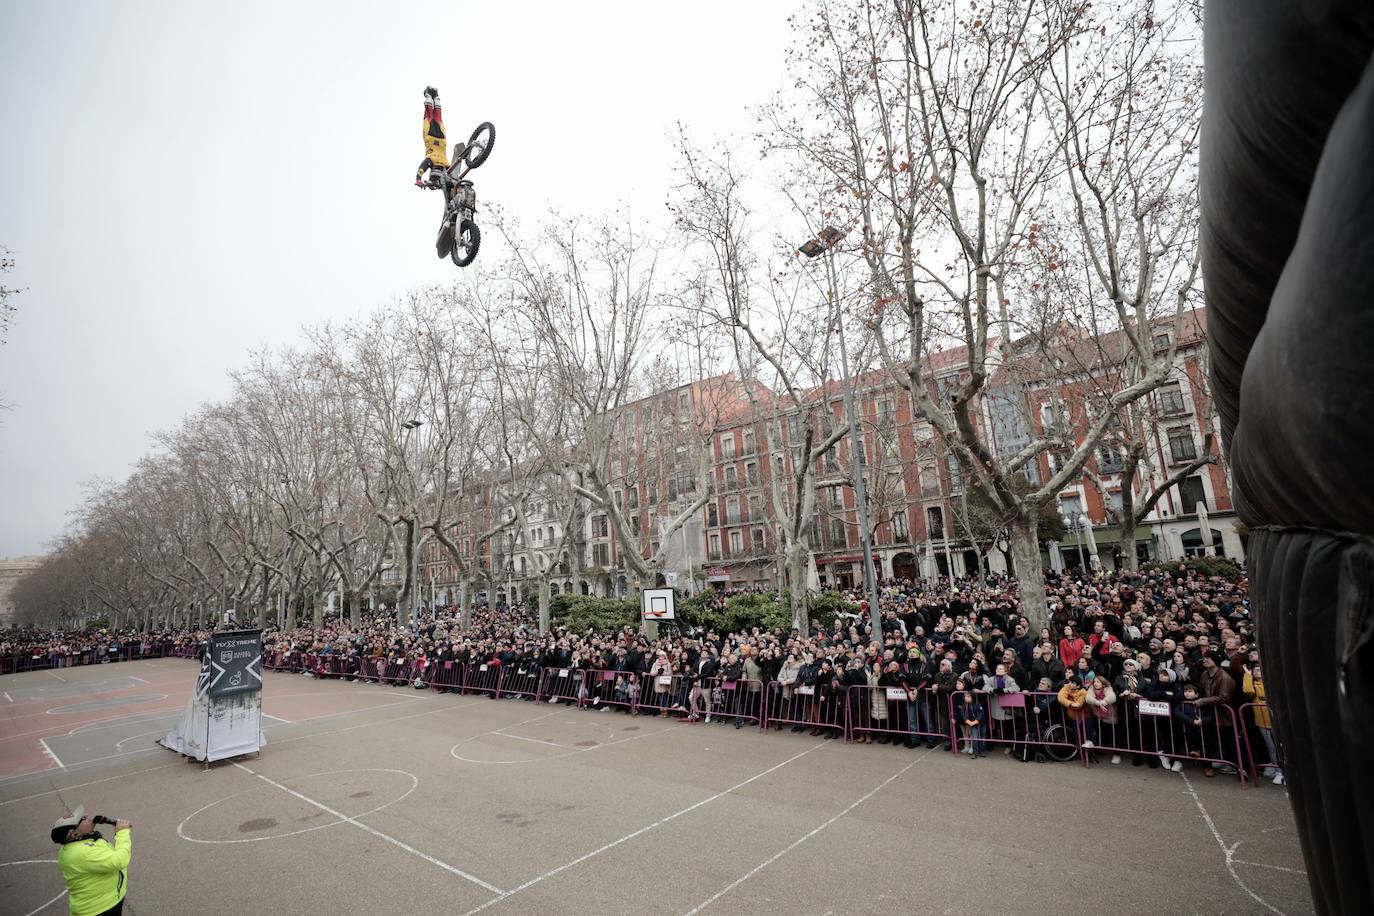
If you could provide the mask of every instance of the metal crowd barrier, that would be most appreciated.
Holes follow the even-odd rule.
[[[1260,770],[1268,768],[1282,769],[1282,763],[1275,759],[1267,744],[1262,739],[1257,743],[1251,733],[1252,726],[1257,735],[1261,728],[1255,723],[1254,714],[1257,709],[1268,709],[1268,704],[1263,702],[1258,703],[1250,702],[1241,705],[1237,712],[1241,729],[1240,743],[1249,760],[1249,772],[1252,779],[1258,780]]]
[[[76,651],[58,652],[29,652],[0,656],[0,675],[78,666],[166,657],[176,654],[176,648],[167,642],[158,643],[141,642],[99,646]]]
[[[565,668],[544,668],[537,698],[551,702],[563,701],[577,704],[582,689],[584,673],[583,669]]]
[[[944,741],[950,748],[955,744],[949,711],[949,699],[930,686],[912,692],[903,687],[854,685],[848,688],[846,699],[846,712],[849,717],[848,730],[851,737],[861,734],[883,734],[909,741]],[[874,715],[875,709],[885,712],[881,719]],[[881,704],[875,700],[881,696]]]
[[[764,725],[792,725],[795,730],[809,726],[814,734],[836,729],[842,737],[847,737],[848,704],[822,686],[802,685],[793,686],[790,692],[784,689],[785,685],[773,680],[767,686]]]
[[[502,671],[502,665],[488,662],[473,662],[467,664],[463,685],[463,693],[487,694],[494,698],[498,696]]]
[[[622,707],[631,712],[637,711],[641,686],[638,674],[622,670],[604,669],[584,669],[582,682],[578,694],[580,707]]]
[[[1243,784],[1247,780],[1240,742],[1240,731],[1231,708],[1223,704],[1210,704],[1197,707],[1200,716],[1189,716],[1183,707],[1190,705],[1187,701],[1166,702],[1126,698],[1117,702],[1117,722],[1113,725],[1102,721],[1098,725],[1093,750],[1120,755],[1153,755],[1168,759],[1214,766],[1232,766]],[[1084,723],[1090,738],[1093,730]]]
[[[703,680],[711,698],[710,713],[713,717],[734,720],[738,728],[747,723],[756,728],[761,722],[763,715],[763,683],[756,679],[729,679],[722,677],[714,677]]]
[[[541,668],[534,666],[527,668],[504,666],[502,672],[501,695],[505,697],[515,697],[534,700],[538,698],[541,681]]]

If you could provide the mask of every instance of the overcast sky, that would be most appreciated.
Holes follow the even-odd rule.
[[[680,120],[701,138],[749,131],[750,110],[784,85],[783,53],[798,0],[701,0],[688,4],[621,2],[426,3],[324,2],[46,2],[7,0],[0,6],[0,241],[19,262],[5,285],[25,287],[8,343],[0,348],[0,398],[14,408],[0,414],[0,556],[40,553],[79,502],[81,481],[97,475],[121,479],[148,448],[148,433],[173,426],[198,404],[227,396],[227,374],[253,347],[297,342],[301,325],[357,314],[414,288],[451,279],[457,268],[433,255],[440,200],[410,184],[422,153],[420,120],[424,85],[440,88],[450,142],[490,119],[499,132],[492,158],[474,175],[480,203],[497,203],[524,221],[536,222],[551,206],[568,213],[600,213],[625,203],[635,215],[660,220],[675,163],[669,138]]]

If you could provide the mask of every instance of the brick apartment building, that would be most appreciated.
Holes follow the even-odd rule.
[[[670,537],[660,580],[711,587],[778,587],[785,578],[779,550],[778,505],[790,512],[804,415],[783,408],[773,393],[725,374],[657,393],[618,410],[603,475],[630,539],[642,557],[657,555],[668,523],[699,501],[702,460],[709,466],[705,501]],[[876,570],[883,579],[1005,570],[1005,552],[972,523],[959,464],[945,452],[929,423],[913,418],[909,394],[884,370],[854,378]],[[560,481],[549,481],[543,492],[526,499],[523,531],[499,485],[463,502],[473,510],[456,525],[452,536],[482,583],[469,586],[481,597],[506,599],[530,596],[545,577],[554,593],[628,595],[642,584],[624,558],[612,515],[588,501],[569,503]],[[1204,315],[1200,309],[1185,316],[1169,381],[1151,395],[1145,418],[1146,460],[1135,483],[1137,501],[1220,440],[1206,390]],[[1198,470],[1164,494],[1137,528],[1135,549],[1142,558],[1171,559],[1207,551],[1243,560],[1244,546],[1232,507],[1227,469],[1218,461]],[[1071,522],[1062,543],[1048,545],[1042,557],[1048,567],[1088,567],[1093,543],[1101,566],[1115,569],[1122,555],[1121,527],[1110,511],[1121,509],[1123,450],[1104,445],[1057,496],[1061,514]],[[1086,382],[1069,371],[1027,391],[994,378],[976,408],[980,434],[1004,456],[1057,428],[1086,429],[1093,417],[1081,389]],[[820,457],[813,482],[817,509],[810,533],[810,585],[844,586],[862,582],[862,550],[852,478],[851,438],[846,435]],[[441,547],[431,541],[422,557],[428,599],[440,605],[458,601],[463,583]],[[816,428],[843,418],[842,387],[834,382],[807,393],[806,407]],[[933,354],[927,366],[937,396],[959,380],[962,350]],[[1059,455],[1047,451],[1020,469],[1029,484],[1038,485],[1057,471]],[[1172,322],[1156,330],[1154,344],[1161,353],[1170,347]],[[1197,511],[1200,504],[1209,521],[1210,549]],[[1082,343],[1066,337],[1065,356]],[[489,539],[480,535],[505,524]]]

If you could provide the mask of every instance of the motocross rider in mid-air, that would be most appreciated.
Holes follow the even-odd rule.
[[[442,106],[438,96],[438,91],[433,87],[425,87],[424,94],[423,135],[425,155],[416,172],[415,186],[429,189],[443,187],[434,174],[427,179],[423,176],[427,170],[447,171],[450,165],[446,148],[446,140],[442,118]],[[459,143],[455,148],[455,156],[461,157],[463,144]]]

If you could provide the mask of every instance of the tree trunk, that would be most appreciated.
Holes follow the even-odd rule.
[[[288,589],[286,603],[286,616],[285,627],[287,632],[293,631],[296,627],[297,617],[297,612],[294,594]]]
[[[1139,570],[1139,562],[1136,547],[1136,537],[1137,523],[1134,513],[1126,513],[1122,520],[1120,545],[1121,557],[1125,571],[1136,574]]]
[[[789,602],[792,618],[792,625],[804,635],[809,631],[809,617],[807,603],[807,552],[804,545],[794,541],[786,551],[786,558],[788,574]]]
[[[350,628],[355,631],[361,628],[361,618],[360,597],[354,590],[350,590],[344,593],[344,600],[348,602],[350,624]]]
[[[1018,581],[1021,612],[1029,620],[1031,634],[1049,625],[1045,593],[1044,571],[1041,562],[1036,519],[1033,513],[1029,517],[1023,516],[1014,520],[1009,529],[1015,576]]]
[[[471,609],[473,598],[473,578],[469,576],[462,579],[460,583],[459,607],[460,629],[465,632],[471,628]]]
[[[538,601],[539,617],[539,631],[541,635],[549,633],[550,628],[550,604],[551,598],[550,593],[551,589],[549,579],[543,578],[539,583]]]

